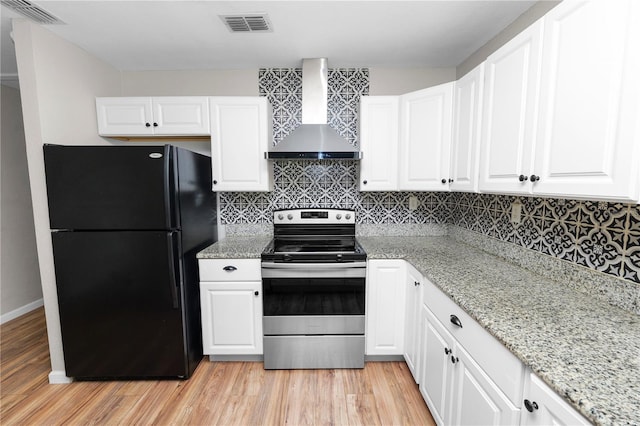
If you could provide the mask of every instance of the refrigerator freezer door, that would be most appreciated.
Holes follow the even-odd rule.
[[[186,329],[182,310],[184,290],[181,285],[182,270],[176,256],[180,256],[178,247],[180,239],[179,232],[148,231],[140,232],[52,232],[65,364],[67,375],[76,378],[173,377],[188,377],[190,372],[185,334]]]
[[[170,146],[68,146],[44,145],[44,153],[51,229],[96,230],[155,230],[176,228],[178,222],[175,196],[174,149]]]

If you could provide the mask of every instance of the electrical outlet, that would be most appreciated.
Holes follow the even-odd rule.
[[[512,203],[511,210],[511,223],[515,225],[520,224],[521,222],[522,207],[522,203],[518,200],[517,200]]]
[[[410,196],[409,199],[409,210],[411,211],[415,211],[418,207],[418,200],[416,196]]]

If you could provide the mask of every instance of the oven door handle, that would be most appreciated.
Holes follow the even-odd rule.
[[[366,262],[336,263],[288,263],[262,262],[262,278],[330,278],[334,277],[339,278],[354,278],[366,276]]]

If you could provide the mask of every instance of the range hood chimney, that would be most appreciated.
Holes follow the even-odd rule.
[[[328,72],[328,62],[326,58],[317,58],[315,59],[303,59],[302,76],[302,124],[291,132],[288,136],[265,154],[266,159],[308,160],[320,159],[357,160],[361,158],[361,153],[327,124]]]

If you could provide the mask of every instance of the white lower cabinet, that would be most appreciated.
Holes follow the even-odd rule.
[[[410,264],[406,262],[405,295],[406,299],[405,308],[405,315],[404,354],[404,358],[413,376],[416,383],[420,383],[420,365],[419,361],[420,355],[420,342],[421,330],[420,311],[422,304],[422,290],[423,286],[422,281],[422,275]]]
[[[203,343],[203,354],[208,355],[263,355],[262,310],[262,285],[260,275],[260,259],[199,259],[200,273],[200,288]]]
[[[536,376],[530,372],[527,377],[525,385],[523,407],[521,417],[521,425],[555,425],[559,426],[566,425],[587,425],[592,424],[570,406],[557,394],[545,384]]]
[[[422,305],[422,320],[423,334],[420,390],[437,424],[442,425],[448,424],[463,425],[479,424],[486,425],[517,425],[520,411],[482,369],[472,357],[446,329],[434,315],[427,306]]]
[[[403,355],[405,308],[405,289],[404,282],[406,261],[398,259],[391,260],[369,260],[367,271],[366,306],[366,355]]]

